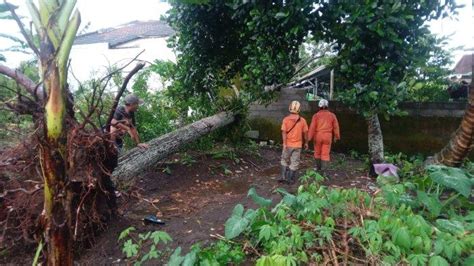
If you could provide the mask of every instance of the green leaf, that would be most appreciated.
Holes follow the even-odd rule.
[[[160,258],[159,257],[158,251],[157,251],[155,246],[152,245],[148,253],[144,255],[140,261],[140,263],[143,263],[148,260]]]
[[[429,196],[426,192],[422,191],[418,191],[417,194],[418,199],[428,210],[431,214],[435,217],[439,216],[440,213],[442,208],[442,204],[438,198],[433,196]]]
[[[279,19],[282,18],[286,17],[290,14],[282,12],[278,12],[275,16],[275,18]]]
[[[119,236],[119,240],[121,240],[128,236],[131,232],[137,230],[133,227],[130,227],[126,229],[121,232]]]
[[[464,260],[462,265],[465,266],[470,266],[474,265],[474,255],[470,255],[467,259]]]
[[[274,264],[274,262],[271,257],[267,256],[263,256],[261,257],[257,260],[255,265],[258,266],[273,266]]]
[[[255,188],[253,187],[248,191],[248,195],[247,196],[252,198],[253,201],[261,207],[266,207],[271,206],[273,200],[264,198],[258,195]]]
[[[273,237],[277,234],[277,230],[272,226],[267,224],[262,226],[261,226],[259,234],[259,241],[265,240],[266,241],[270,240]]]
[[[456,235],[460,235],[464,234],[465,230],[465,229],[462,223],[458,221],[442,219],[439,219],[435,221],[439,229],[449,232]]]
[[[472,176],[462,169],[444,166],[437,165],[433,165],[428,167],[427,168],[430,176],[433,181],[448,188],[454,189],[465,197],[468,198],[471,192],[472,183],[470,179]]]
[[[200,250],[199,248],[196,248],[194,249],[184,257],[183,266],[194,266],[197,260],[197,255]]]
[[[393,243],[408,250],[409,249],[411,245],[411,241],[409,232],[407,228],[408,227],[403,226],[395,230],[394,235],[393,233],[392,239]]]
[[[283,200],[282,200],[285,204],[289,206],[293,206],[297,201],[297,200],[296,196],[290,193],[283,189],[279,188],[276,191],[282,194],[283,196]]]
[[[0,13],[6,12],[10,10],[11,9],[17,9],[18,7],[14,5],[7,3],[0,3]]]
[[[440,256],[434,256],[432,257],[431,257],[428,263],[429,266],[449,266],[449,264],[447,260]]]
[[[166,244],[172,241],[172,238],[166,232],[160,231],[156,231],[151,234],[151,238],[152,238],[155,245],[159,243],[160,241]]]
[[[230,218],[226,221],[225,226],[225,235],[227,239],[232,239],[238,236],[248,228],[250,221],[254,218],[256,214],[254,210],[249,210],[244,214],[244,208],[242,204],[236,205]]]
[[[425,254],[412,254],[408,256],[408,261],[411,263],[409,264],[415,266],[422,265],[426,265],[426,263],[428,260],[428,256]]]
[[[131,239],[130,239],[125,242],[123,247],[122,252],[126,254],[127,258],[130,258],[136,256],[138,253],[138,245],[133,243]]]
[[[172,255],[171,255],[169,260],[167,264],[167,266],[180,266],[183,262],[185,259],[185,257],[181,256],[181,251],[182,251],[181,247],[177,247],[179,248],[176,248]]]

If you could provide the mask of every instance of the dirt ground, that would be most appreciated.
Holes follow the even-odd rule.
[[[131,226],[135,227],[140,232],[160,230],[167,232],[174,240],[168,247],[171,251],[180,245],[185,253],[194,244],[199,242],[203,246],[215,241],[215,235],[224,235],[224,224],[236,204],[241,203],[246,207],[256,207],[247,196],[247,192],[251,187],[255,187],[258,193],[277,202],[281,197],[273,191],[280,186],[291,192],[295,191],[298,184],[290,186],[279,184],[277,180],[280,170],[280,150],[272,147],[264,147],[259,150],[259,155],[243,155],[238,157],[238,161],[227,159],[216,159],[209,155],[198,153],[187,153],[196,161],[184,166],[179,154],[174,156],[171,160],[152,169],[137,182],[136,187],[130,193],[124,192],[119,201],[120,216],[110,224],[107,230],[100,234],[92,248],[82,251],[77,261],[81,264],[95,265],[112,264],[123,264],[125,258],[121,251],[121,245],[117,240],[121,231]],[[334,154],[330,168],[327,172],[328,179],[325,184],[332,187],[356,187],[369,191],[374,188],[372,181],[367,177],[363,162],[349,158],[343,154]],[[149,214],[156,214],[165,221],[166,225],[144,225],[142,219]],[[300,174],[315,165],[311,153],[303,154],[303,159]]]

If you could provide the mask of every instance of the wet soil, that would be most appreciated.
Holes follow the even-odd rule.
[[[82,264],[100,265],[107,264],[125,264],[124,257],[121,250],[121,245],[117,240],[120,232],[131,226],[135,227],[140,232],[159,230],[165,231],[173,238],[173,242],[167,247],[169,253],[180,245],[185,253],[193,244],[200,243],[202,247],[216,240],[216,236],[224,234],[224,224],[236,204],[240,203],[247,207],[256,207],[252,201],[247,197],[247,191],[254,186],[259,195],[269,198],[276,202],[282,198],[274,191],[281,186],[291,192],[295,192],[298,184],[290,185],[284,185],[277,182],[280,171],[280,148],[265,147],[260,149],[259,154],[245,154],[233,159],[216,159],[207,154],[197,152],[187,153],[186,159],[191,156],[193,160],[183,160],[183,155],[176,155],[168,161],[160,164],[142,177],[131,191],[123,191],[119,200],[120,214],[97,239],[92,248],[85,250],[79,255],[78,262]],[[343,154],[334,154],[330,167],[325,173],[328,178],[325,182],[326,186],[347,188],[356,187],[368,191],[373,190],[374,186],[371,179],[367,177],[364,162],[347,157]],[[146,225],[142,222],[144,215],[154,214],[166,221],[166,225]],[[304,153],[300,174],[315,165],[310,153]]]

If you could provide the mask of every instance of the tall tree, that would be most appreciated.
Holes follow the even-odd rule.
[[[320,22],[314,25],[314,35],[329,41],[336,41],[338,55],[331,65],[338,71],[344,85],[339,94],[342,100],[356,110],[365,117],[368,127],[368,139],[370,159],[372,164],[384,161],[384,150],[383,137],[379,119],[380,114],[386,117],[399,113],[398,104],[405,98],[406,92],[405,78],[413,65],[418,65],[428,60],[433,45],[431,36],[426,22],[448,14],[456,7],[453,1],[368,0],[361,4],[357,4],[349,0],[340,1],[325,1],[321,3],[318,12],[315,12],[315,21]]]
[[[177,98],[198,98],[202,100],[199,105],[207,114],[214,113],[219,110],[245,106],[254,101],[267,101],[273,98],[271,94],[265,92],[264,87],[285,83],[291,78],[295,70],[295,64],[299,62],[298,49],[308,31],[310,14],[313,9],[312,1],[252,1],[230,0],[214,0],[212,1],[203,1],[199,4],[187,3],[197,1],[173,1],[168,20],[176,32],[174,44],[175,49],[179,52],[177,60],[178,69],[175,78],[180,85]],[[215,102],[224,90],[232,90],[234,105],[226,101]]]
[[[190,107],[200,117],[213,115],[176,131],[167,134],[151,141],[150,149],[144,154],[134,150],[122,157],[114,176],[121,184],[128,185],[140,172],[177,149],[181,145],[213,130],[235,121],[237,116],[244,113],[250,103],[257,101],[266,102],[272,99],[272,95],[264,90],[265,86],[274,86],[288,82],[295,72],[295,66],[299,61],[299,47],[307,34],[310,14],[313,9],[311,1],[256,1],[222,0],[205,1],[201,0],[173,1],[168,20],[176,32],[172,45],[178,51],[177,64],[174,74],[175,82],[168,88],[170,96],[177,101],[173,103],[181,106],[185,115]]]

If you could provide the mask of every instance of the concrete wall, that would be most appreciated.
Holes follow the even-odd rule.
[[[445,145],[460,123],[466,103],[453,102],[451,103],[402,103],[401,108],[409,114],[401,117],[391,117],[388,122],[380,116],[386,149],[391,152],[401,152],[409,154],[415,154],[420,153],[428,155],[438,151]],[[305,90],[288,90],[281,91],[279,100],[267,106],[253,105],[250,110],[250,124],[252,129],[260,131],[260,138],[281,141],[280,127],[281,121],[288,113],[288,105],[293,99],[302,102],[302,116],[306,118],[309,124],[313,114],[318,110],[316,102],[309,102],[305,100]],[[330,102],[330,110],[335,112],[340,123],[342,140],[334,146],[334,150],[342,152],[352,150],[367,153],[367,127],[365,121],[362,117],[338,102]]]

